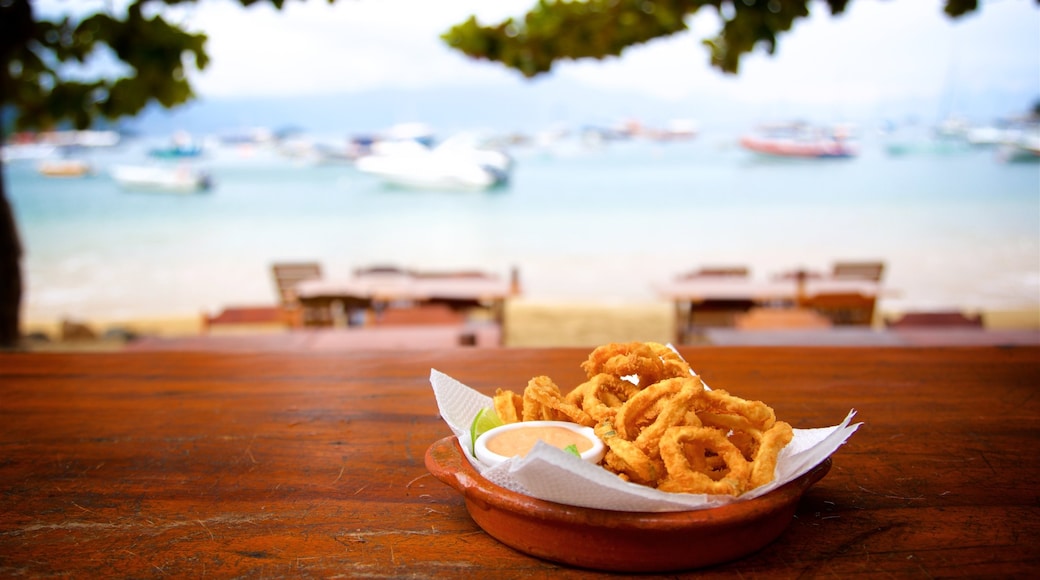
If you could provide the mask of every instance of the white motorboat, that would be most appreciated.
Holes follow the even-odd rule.
[[[184,165],[172,167],[154,166],[130,166],[125,165],[112,167],[111,172],[112,177],[125,189],[137,191],[156,191],[176,193],[192,193],[209,189],[211,185],[211,179],[207,173]]]
[[[467,138],[448,139],[432,148],[413,140],[387,141],[374,144],[371,154],[360,158],[355,162],[358,170],[379,177],[389,184],[409,188],[444,190],[485,190],[505,184],[508,180],[512,164],[511,158],[501,151],[474,146]]]

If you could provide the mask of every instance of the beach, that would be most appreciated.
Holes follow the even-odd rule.
[[[880,142],[864,133],[861,155],[853,159],[780,161],[750,156],[735,146],[735,135],[705,133],[690,141],[666,144],[638,142],[514,150],[515,167],[509,186],[489,192],[430,192],[389,188],[348,165],[312,165],[265,150],[214,148],[195,163],[211,172],[215,187],[204,194],[172,196],[121,191],[104,169],[116,163],[143,159],[148,141],[94,154],[97,174],[83,179],[46,179],[27,164],[5,166],[11,200],[25,247],[26,298],[22,307],[26,330],[53,333],[63,319],[84,323],[99,334],[118,328],[159,335],[198,333],[204,313],[213,314],[228,306],[276,304],[270,269],[278,261],[318,261],[329,279],[347,278],[355,268],[384,264],[423,270],[479,269],[505,276],[516,267],[523,291],[509,306],[505,344],[521,346],[596,344],[607,341],[671,337],[671,305],[654,287],[680,274],[706,265],[742,265],[759,281],[796,268],[826,272],[838,260],[881,260],[886,265],[876,323],[905,311],[953,310],[983,314],[988,327],[1038,327],[1040,320],[1040,170],[1036,164],[1002,164],[986,149],[963,149],[952,155],[887,156]]]

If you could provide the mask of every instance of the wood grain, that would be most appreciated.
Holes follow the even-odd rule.
[[[444,351],[262,354],[155,352],[100,354],[0,354],[0,575],[96,577],[529,577],[578,578],[599,574],[556,566],[515,552],[484,534],[470,519],[458,494],[428,474],[422,461],[428,445],[451,433],[439,417],[428,379],[432,367],[489,394],[499,387],[521,389],[532,375],[547,374],[562,386],[578,384],[587,349],[453,349]],[[1040,348],[695,348],[680,349],[709,385],[771,404],[779,416],[797,427],[832,426],[854,407],[864,425],[834,457],[832,472],[805,496],[791,526],[776,542],[747,559],[699,572],[698,576],[1032,576],[1040,567],[1040,470],[1035,462],[1040,439]]]

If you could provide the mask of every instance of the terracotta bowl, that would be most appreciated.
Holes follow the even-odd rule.
[[[826,475],[831,465],[830,458],[797,479],[761,497],[712,509],[664,513],[611,511],[571,506],[540,500],[505,489],[483,478],[467,460],[456,438],[447,437],[436,442],[426,451],[425,462],[428,470],[438,479],[462,493],[470,516],[488,534],[516,550],[540,558],[577,567],[619,572],[662,572],[694,569],[737,559],[757,551],[779,537],[792,520],[798,502],[804,492]]]

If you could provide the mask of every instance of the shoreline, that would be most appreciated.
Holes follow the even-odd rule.
[[[632,303],[628,302],[595,303],[571,301],[539,301],[515,298],[506,304],[504,343],[506,347],[542,347],[591,346],[609,342],[650,341],[667,343],[673,340],[674,332],[673,304],[665,301]],[[66,320],[72,325],[63,330],[63,320],[23,320],[23,335],[35,337],[34,344],[59,348],[63,345],[94,345],[100,348],[122,346],[130,336],[172,338],[205,335],[203,313],[193,316],[175,315],[121,319],[83,317]],[[1040,306],[1033,308],[994,310],[960,310],[966,314],[980,314],[986,330],[1040,330]],[[273,324],[225,325],[208,331],[213,334],[248,334],[289,332],[288,328]],[[884,328],[884,321],[898,317],[903,312],[881,308],[876,314],[873,328]]]

